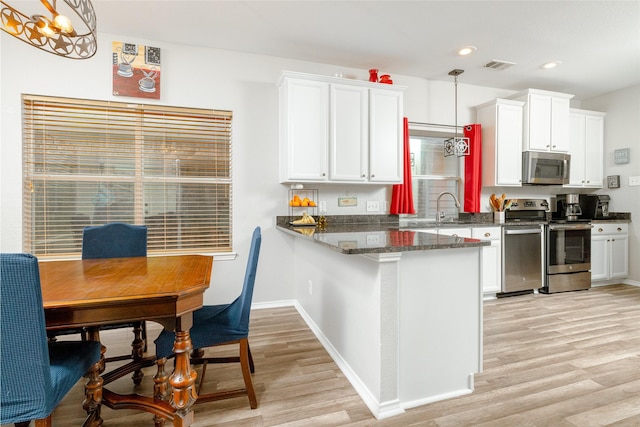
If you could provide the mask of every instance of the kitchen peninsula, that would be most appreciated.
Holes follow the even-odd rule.
[[[405,409],[473,392],[475,374],[482,370],[482,294],[480,274],[481,250],[488,242],[446,235],[400,227],[396,216],[380,216],[379,222],[372,222],[370,216],[361,221],[338,223],[332,217],[326,230],[320,231],[310,227],[294,227],[289,224],[290,217],[278,217],[277,228],[290,237],[293,255],[290,268],[294,276],[299,311],[375,416],[383,418],[402,413]]]

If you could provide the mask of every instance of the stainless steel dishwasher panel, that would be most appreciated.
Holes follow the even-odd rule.
[[[543,226],[526,226],[503,226],[502,261],[502,293],[540,289],[543,285],[543,265],[542,246]]]

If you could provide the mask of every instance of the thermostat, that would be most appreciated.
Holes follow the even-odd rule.
[[[630,150],[629,148],[625,148],[623,149],[618,149],[614,150],[614,163],[617,164],[626,164],[630,162]]]
[[[620,186],[620,176],[618,175],[613,175],[611,176],[607,176],[607,180],[608,188],[619,188]]]

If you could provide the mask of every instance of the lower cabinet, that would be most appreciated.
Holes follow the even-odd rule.
[[[482,287],[483,293],[497,293],[501,291],[501,227],[486,227],[456,228],[443,227],[438,230],[438,234],[443,234],[451,236],[472,238],[482,240],[489,240],[492,246],[484,246],[482,249],[482,258],[481,275]]]
[[[472,230],[472,238],[484,240],[490,240],[492,246],[485,246],[482,250],[482,264],[481,268],[483,293],[497,293],[501,291],[501,227],[474,227]]]
[[[591,281],[622,279],[628,277],[629,267],[628,224],[624,223],[602,224],[604,223],[593,223],[591,242]]]

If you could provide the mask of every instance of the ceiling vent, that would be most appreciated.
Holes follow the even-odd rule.
[[[509,68],[514,65],[516,65],[516,63],[494,59],[483,66],[485,68],[489,68],[497,70],[503,70]]]

